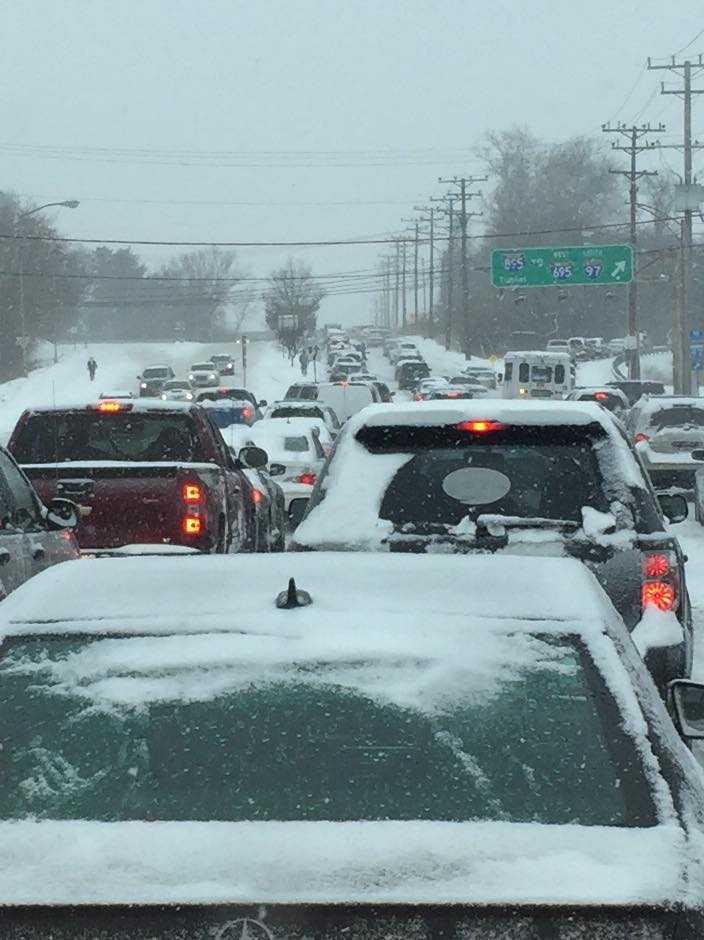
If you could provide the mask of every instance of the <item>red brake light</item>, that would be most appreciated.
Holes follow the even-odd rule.
[[[645,442],[649,440],[649,436],[641,432],[640,432],[635,435],[634,439],[634,443],[639,444],[637,443]]]
[[[447,398],[458,398],[460,394],[459,392],[455,391],[450,391],[446,393]]]
[[[296,478],[296,482],[307,485],[314,485],[316,481],[316,474],[311,472],[303,472]]]
[[[196,516],[186,516],[182,521],[182,530],[185,535],[191,536],[200,534],[202,529],[202,521],[200,517]]]
[[[257,489],[252,489],[252,499],[255,505],[259,505],[263,501],[264,497],[263,493]]]
[[[609,397],[607,392],[601,391],[597,391],[594,396],[595,400],[600,401],[606,401]]]
[[[670,572],[670,560],[667,555],[660,553],[646,554],[643,560],[643,573],[646,578],[654,579],[661,578]]]
[[[492,431],[498,431],[503,430],[506,426],[499,422],[492,420],[471,420],[457,423],[457,430],[475,433],[484,433]]]
[[[252,417],[253,415],[253,409],[249,407],[246,407],[242,409],[242,416],[248,419]]]
[[[673,585],[664,581],[650,581],[644,583],[642,587],[642,605],[644,609],[650,606],[654,606],[661,611],[670,611],[674,609],[676,601],[676,593]]]
[[[202,488],[199,484],[187,483],[182,486],[182,501],[188,504],[200,504],[203,499],[203,492]]]

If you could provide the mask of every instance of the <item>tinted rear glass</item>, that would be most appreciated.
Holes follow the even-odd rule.
[[[649,420],[649,425],[653,428],[660,430],[671,428],[704,427],[704,409],[695,407],[683,405],[661,410],[652,415]]]
[[[87,411],[31,415],[23,427],[13,447],[14,456],[21,463],[47,463],[69,461],[197,461],[205,459],[191,416],[187,414],[149,413],[125,412],[112,414]]]
[[[604,439],[604,431],[595,425],[593,432],[578,428],[514,427],[487,435],[465,433],[450,427],[417,427],[361,428],[356,438],[373,453],[409,453],[409,460],[394,476],[383,497],[379,516],[400,526],[411,524],[438,524],[455,525],[468,516],[474,520],[482,514],[567,520],[582,523],[582,506],[589,506],[607,512],[609,507],[594,446],[595,439]]]
[[[271,412],[270,417],[275,418],[306,417],[314,417],[325,418],[322,409],[316,407],[288,405],[274,408]]]
[[[166,368],[149,368],[144,370],[143,375],[143,379],[160,379],[168,377],[170,371]]]

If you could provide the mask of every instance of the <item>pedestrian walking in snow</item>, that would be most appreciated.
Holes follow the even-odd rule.
[[[97,369],[97,363],[95,359],[91,356],[87,363],[87,367],[89,374],[91,382],[94,380]]]
[[[301,368],[301,372],[303,376],[306,376],[309,362],[309,354],[305,348],[300,352],[299,360]]]

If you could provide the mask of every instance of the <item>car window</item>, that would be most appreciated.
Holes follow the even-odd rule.
[[[302,453],[310,450],[310,443],[308,439],[304,434],[299,436],[286,436],[283,438],[284,444],[284,449],[288,451]]]
[[[555,381],[558,385],[564,383],[565,379],[565,367],[562,365],[557,365],[555,368]]]
[[[524,382],[529,382],[529,366],[526,362],[521,362],[519,368],[519,381]]]
[[[489,443],[450,428],[401,428],[374,428],[364,427],[357,434],[357,439],[374,453],[409,453],[409,459],[393,477],[383,496],[379,516],[399,526],[435,524],[456,525],[466,517],[475,519],[482,514],[567,520],[582,524],[582,506],[590,506],[605,513],[610,509],[593,441],[587,435],[577,433],[569,439],[556,436],[551,442],[541,428],[513,429],[503,437],[499,434]]]
[[[157,379],[170,377],[170,370],[166,368],[146,368],[143,374],[143,378],[148,379],[153,378]]]
[[[694,406],[678,405],[671,408],[660,409],[650,416],[649,426],[657,430],[663,430],[671,428],[704,427],[704,409]]]
[[[13,445],[13,455],[20,464],[35,464],[71,461],[196,461],[204,459],[203,449],[191,416],[187,414],[120,412],[113,414],[87,411],[31,414],[23,425]]]
[[[41,521],[37,500],[31,487],[23,475],[12,460],[0,450],[0,475],[9,495],[2,492],[4,487],[0,484],[0,519],[10,517],[12,524],[20,528],[36,525]]]
[[[520,663],[503,670],[501,682],[492,682],[465,658],[453,671],[453,664],[392,658],[344,664],[312,661],[285,679],[271,663],[247,659],[247,681],[242,682],[242,664],[222,663],[217,688],[184,701],[183,690],[208,680],[188,673],[151,673],[148,665],[113,675],[114,706],[100,707],[101,683],[92,681],[105,655],[113,662],[139,662],[140,643],[132,639],[22,638],[11,642],[0,664],[0,707],[14,717],[3,725],[4,774],[0,777],[0,818],[193,820],[486,820],[613,826],[652,826],[656,822],[652,798],[636,748],[623,729],[609,691],[583,648],[572,639],[519,635],[511,638],[512,649],[521,651]],[[447,694],[435,708],[396,702],[394,690],[435,685],[438,669],[448,677]],[[203,636],[202,647],[217,649],[217,638]],[[170,641],[151,638],[151,651]],[[61,785],[38,785],[45,779],[57,779]]]

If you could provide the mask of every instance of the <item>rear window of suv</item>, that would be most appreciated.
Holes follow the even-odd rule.
[[[695,406],[684,405],[660,410],[651,415],[649,419],[649,426],[657,430],[664,430],[670,428],[681,428],[689,426],[704,427],[704,409]]]
[[[12,449],[16,460],[22,464],[37,464],[74,461],[192,462],[206,459],[191,417],[187,414],[120,412],[114,414],[86,411],[36,414],[30,416],[19,433]]]
[[[379,516],[399,526],[410,524],[435,524],[456,525],[466,517],[475,518],[482,514],[567,520],[581,524],[583,505],[607,512],[609,504],[594,443],[605,438],[604,429],[525,427],[515,427],[491,433],[490,437],[463,432],[451,427],[364,427],[357,433],[357,440],[373,453],[410,453],[410,459],[395,475],[383,495]]]

